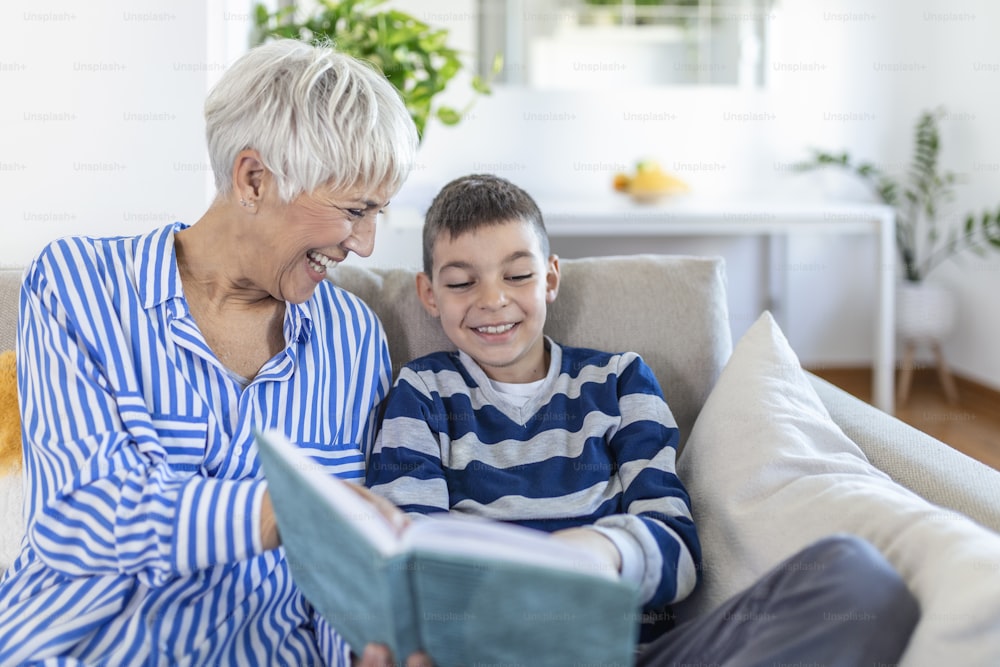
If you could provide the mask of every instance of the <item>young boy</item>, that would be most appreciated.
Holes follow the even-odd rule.
[[[513,184],[493,176],[469,176],[445,186],[427,213],[424,231],[424,269],[416,283],[421,301],[460,351],[430,355],[405,366],[387,404],[380,438],[369,464],[369,485],[408,512],[456,511],[542,529],[598,550],[621,576],[636,583],[649,607],[659,609],[686,596],[695,586],[700,553],[687,495],[673,468],[679,433],[653,373],[635,353],[613,354],[560,346],[543,335],[547,305],[555,299],[559,285],[559,260],[550,254],[541,215],[532,199]]]
[[[423,272],[417,276],[417,291],[426,311],[435,316],[458,351],[434,353],[405,365],[387,399],[382,425],[368,466],[367,481],[372,490],[410,513],[459,512],[541,529],[597,552],[625,579],[637,584],[649,616],[669,619],[668,607],[694,590],[700,568],[700,548],[686,491],[674,471],[678,430],[653,373],[638,355],[561,346],[543,334],[547,305],[557,298],[560,262],[551,253],[541,214],[529,194],[496,175],[472,175],[452,181],[437,195],[427,213],[423,235]],[[788,636],[763,634],[757,639],[735,639],[749,630],[739,619],[758,618],[771,601],[788,616],[789,602],[780,595],[816,594],[826,612],[841,610],[827,590],[844,588],[836,577],[826,585],[787,573],[816,570],[786,567],[694,628],[682,626],[644,652],[644,660],[707,659],[708,655],[798,658],[829,654],[770,648],[771,644],[797,645]],[[907,600],[905,587],[873,550],[852,540],[834,540],[800,556],[838,560],[886,596],[865,596],[868,602]],[[889,661],[904,646],[884,624],[873,630],[891,636],[889,651],[874,654]],[[824,627],[831,654],[836,656],[844,637],[828,621]],[[769,642],[768,652],[746,653],[762,642]],[[800,609],[792,609],[791,621],[802,623]],[[860,632],[848,636],[866,644]],[[653,638],[647,627],[642,640]],[[870,582],[863,573],[875,571]]]

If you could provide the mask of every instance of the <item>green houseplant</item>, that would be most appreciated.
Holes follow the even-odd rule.
[[[987,249],[1000,250],[1000,212],[967,213],[964,217],[944,216],[943,206],[954,199],[954,186],[959,180],[958,175],[950,171],[942,171],[939,166],[940,138],[938,125],[946,112],[941,108],[922,112],[915,126],[914,151],[909,168],[902,177],[892,177],[872,163],[855,161],[847,152],[833,153],[814,149],[811,158],[794,166],[796,170],[803,171],[826,167],[845,168],[867,183],[882,202],[895,208],[897,216],[896,243],[905,281],[919,283],[942,262],[966,250],[984,256]]]
[[[389,8],[378,8],[387,0],[319,0],[313,12],[303,15],[294,3],[272,12],[260,3],[255,8],[256,43],[280,37],[306,41],[329,40],[341,51],[370,62],[380,69],[401,95],[422,139],[429,119],[436,118],[445,125],[457,125],[466,111],[435,103],[436,98],[462,69],[461,53],[447,45],[448,30],[435,28],[407,13]],[[490,94],[489,82],[476,75],[471,82],[474,94]],[[492,69],[497,72],[502,64],[498,57]]]

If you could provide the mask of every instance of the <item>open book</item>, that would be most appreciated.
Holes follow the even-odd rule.
[[[418,649],[428,653],[437,667],[456,665],[632,665],[640,615],[638,591],[587,552],[557,540],[542,532],[504,523],[445,514],[414,519],[400,534],[369,502],[330,475],[278,431],[256,434],[260,455],[292,577],[309,602],[360,653],[369,642],[387,643],[399,661]]]

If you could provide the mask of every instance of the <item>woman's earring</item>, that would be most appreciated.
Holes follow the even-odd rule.
[[[255,205],[254,201],[249,201],[244,199],[240,199],[240,204],[245,207],[253,208]]]

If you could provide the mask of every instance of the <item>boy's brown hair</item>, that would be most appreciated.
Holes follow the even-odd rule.
[[[473,174],[454,179],[442,188],[432,202],[425,216],[423,231],[423,269],[429,278],[433,278],[433,250],[436,240],[443,234],[447,233],[450,240],[463,234],[483,227],[515,221],[522,221],[530,224],[538,236],[544,260],[550,253],[550,245],[540,210],[534,200],[522,189],[504,178],[489,174]]]

